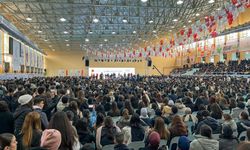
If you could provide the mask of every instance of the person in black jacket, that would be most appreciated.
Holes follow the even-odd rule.
[[[83,145],[91,143],[94,144],[95,142],[95,138],[91,131],[90,130],[88,126],[88,120],[85,118],[81,119],[80,119],[77,121],[75,126],[76,126],[77,133],[79,137],[79,142]]]
[[[0,130],[0,134],[3,133],[12,133],[13,135],[14,131],[14,118],[12,113],[10,112],[9,111],[7,103],[4,101],[0,101],[0,119],[1,117],[0,122],[1,127]]]
[[[32,109],[33,103],[33,99],[31,95],[27,94],[20,96],[18,100],[18,101],[21,105],[17,108],[14,114],[15,124],[14,122],[15,131],[15,135],[19,135],[20,132],[25,118],[28,113],[33,111]]]
[[[221,126],[219,122],[215,119],[211,117],[210,118],[210,113],[206,110],[205,109],[202,113],[203,119],[202,121],[198,123],[196,131],[196,134],[199,134],[200,130],[200,127],[205,124],[211,127],[213,132],[213,134],[217,134],[221,132]]]
[[[11,87],[10,89],[9,87],[8,92],[3,98],[4,102],[5,100],[8,105],[10,111],[13,112],[15,111],[18,105],[17,99],[15,97],[14,99],[13,93],[14,95],[14,91]]]

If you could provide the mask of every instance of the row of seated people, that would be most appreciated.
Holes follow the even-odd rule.
[[[215,66],[214,63],[203,63],[195,64],[190,67],[181,68],[175,69],[170,73],[173,74],[182,74],[188,71],[193,69],[194,68],[200,68],[194,74],[198,75],[203,74],[236,74],[234,73],[241,74],[249,74],[250,72],[250,60],[242,60],[239,64],[238,61],[229,61],[228,64],[227,64],[223,62],[218,62]]]
[[[195,149],[220,149],[224,150],[232,148],[236,149],[239,144],[243,133],[246,141],[246,131],[250,128],[250,124],[248,108],[250,96],[249,93],[249,82],[244,78],[235,78],[231,77],[230,80],[226,80],[222,77],[142,77],[138,80],[131,81],[124,79],[114,80],[110,79],[106,80],[100,80],[84,78],[68,77],[54,77],[52,78],[35,78],[29,79],[7,80],[0,83],[1,91],[2,95],[0,103],[0,147],[8,149],[18,150],[35,149],[59,150],[102,149],[111,145],[113,149],[119,150],[132,148],[139,149],[176,149],[177,147],[182,150]],[[10,137],[10,141],[6,146],[6,137]],[[132,145],[136,142],[144,143],[142,145]],[[178,136],[178,141],[171,145]],[[219,138],[214,135],[221,135]],[[164,140],[163,145],[160,140]]]

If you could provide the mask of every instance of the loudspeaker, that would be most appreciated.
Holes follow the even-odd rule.
[[[147,62],[147,66],[150,67],[152,66],[152,60],[148,60]]]
[[[88,67],[89,65],[89,60],[87,58],[85,61],[85,66]]]
[[[240,52],[236,52],[236,58],[238,58],[239,60],[240,56]]]
[[[223,54],[224,61],[225,60],[227,60],[227,54]]]

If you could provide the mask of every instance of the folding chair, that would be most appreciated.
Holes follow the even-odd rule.
[[[133,142],[128,145],[128,146],[131,150],[132,147],[134,150],[139,150],[139,148],[144,148],[145,146],[145,145],[144,141],[135,141],[137,142]]]

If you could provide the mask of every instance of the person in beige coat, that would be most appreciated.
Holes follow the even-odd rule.
[[[191,142],[190,147],[190,149],[188,150],[219,150],[219,142],[216,140],[212,139],[212,131],[211,127],[210,127],[207,125],[202,125],[200,131],[200,135],[195,136],[195,139]]]

